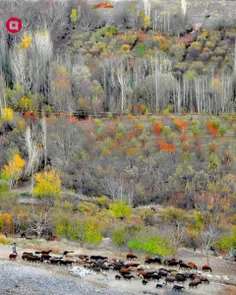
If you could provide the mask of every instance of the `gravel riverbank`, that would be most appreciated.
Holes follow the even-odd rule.
[[[172,292],[173,285],[166,286],[162,289],[155,289],[156,282],[151,282],[144,286],[140,280],[124,281],[126,280],[119,281],[115,280],[115,273],[111,271],[105,274],[92,272],[88,275],[82,278],[74,276],[69,272],[70,267],[52,265],[45,263],[32,263],[24,261],[20,258],[22,253],[25,251],[31,252],[32,248],[18,248],[19,256],[16,261],[9,261],[8,256],[11,252],[11,245],[0,245],[0,295],[6,295],[10,294],[17,295],[94,295],[98,294],[113,295],[131,295],[138,294],[173,295],[177,293]],[[188,282],[184,284],[185,287],[184,294],[189,295],[215,295],[236,294],[236,278],[235,276],[236,264],[216,257],[211,257],[211,265],[213,268],[213,273],[204,275],[209,276],[210,284],[202,284],[196,289],[189,289]],[[178,258],[188,261],[192,260],[196,262],[200,265],[204,265],[205,257],[199,252],[194,252],[184,248],[179,250]],[[110,259],[114,256],[123,259],[122,253],[116,254],[104,247],[103,251],[96,250],[101,255],[107,255]],[[80,253],[93,254],[87,249],[77,249],[67,245],[67,249],[71,249]],[[161,266],[151,265],[146,267],[150,270],[158,269]],[[65,249],[61,244],[59,248]],[[164,282],[161,279],[160,283]]]
[[[56,273],[55,269],[44,269],[39,266],[24,265],[6,261],[0,261],[0,294],[3,295],[11,294],[32,295],[89,295],[97,294],[116,295],[124,294],[124,292],[120,292],[101,283],[101,286],[90,283],[86,280],[75,278],[69,275],[66,269]],[[125,294],[129,295],[138,294],[135,293],[125,292]]]

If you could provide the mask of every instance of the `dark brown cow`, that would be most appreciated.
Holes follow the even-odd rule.
[[[195,288],[193,287],[197,288],[198,285],[203,283],[200,281],[193,281],[189,283],[189,288]]]
[[[126,255],[126,259],[129,260],[137,259],[137,256],[131,253],[130,253]]]
[[[168,285],[169,282],[171,284],[175,282],[176,281],[174,277],[166,277],[165,281]]]
[[[202,271],[208,272],[208,271],[212,272],[212,268],[210,266],[206,265],[205,264],[202,268]]]
[[[13,253],[15,254],[10,254],[9,257],[10,260],[16,260],[17,254]]]
[[[191,262],[188,263],[188,264],[192,269],[196,269],[197,270],[198,269],[195,263]]]

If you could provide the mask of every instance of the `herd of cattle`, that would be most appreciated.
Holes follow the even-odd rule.
[[[135,280],[140,280],[143,285],[146,285],[150,282],[157,282],[156,288],[163,288],[169,284],[174,284],[172,290],[175,291],[182,292],[185,288],[184,283],[189,282],[188,284],[189,288],[197,288],[199,284],[205,283],[209,285],[209,280],[205,277],[191,270],[198,270],[197,266],[194,262],[185,263],[181,260],[177,261],[176,259],[166,260],[163,261],[158,257],[145,256],[144,265],[134,261],[138,257],[131,253],[126,255],[127,262],[116,259],[108,260],[108,257],[97,255],[77,255],[72,251],[66,251],[59,257],[51,255],[51,251],[37,251],[34,253],[24,252],[22,255],[22,259],[29,262],[44,262],[55,265],[68,266],[72,266],[74,263],[82,266],[95,272],[111,271],[118,272],[115,276],[115,280],[124,280],[128,281]],[[147,265],[154,265],[156,264],[164,264],[165,268],[163,267],[153,271],[145,271]],[[212,272],[212,269],[207,265],[205,265],[200,269],[205,272]],[[10,254],[9,256],[10,260],[15,260],[17,256],[16,254]],[[171,269],[170,267],[176,267]]]

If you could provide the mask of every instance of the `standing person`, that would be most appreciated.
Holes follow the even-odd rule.
[[[16,244],[15,241],[12,247],[13,254],[14,254],[18,255],[16,247]]]

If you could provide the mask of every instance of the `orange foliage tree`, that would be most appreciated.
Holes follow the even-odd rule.
[[[156,136],[160,135],[163,129],[163,125],[159,123],[154,123],[153,126],[152,130],[153,132]]]
[[[146,108],[145,105],[141,104],[137,106],[138,113],[140,114],[140,115],[145,113]]]
[[[216,137],[218,133],[219,126],[217,125],[212,124],[212,122],[207,121],[206,124],[206,126],[210,135]]]
[[[129,138],[132,139],[135,137],[135,131],[133,130],[132,129],[129,133]]]
[[[160,144],[160,148],[165,151],[167,152],[171,152],[175,151],[175,145],[173,143],[169,144],[168,145],[165,141],[161,141]]]
[[[184,122],[180,120],[174,120],[174,124],[177,126],[180,131],[187,130],[188,128],[188,123]]]
[[[94,9],[104,8],[108,9],[106,8],[114,8],[113,4],[112,6],[108,1],[107,1],[94,5]]]

